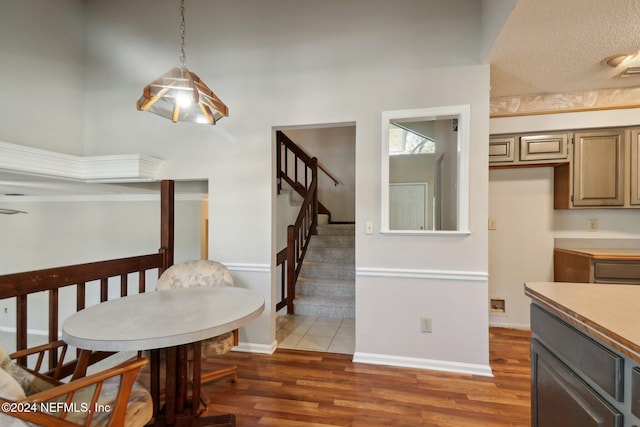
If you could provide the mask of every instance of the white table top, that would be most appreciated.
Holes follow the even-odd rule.
[[[86,308],[74,314],[64,321],[62,327],[62,339],[76,348],[98,351],[133,351],[155,349],[191,343],[222,334],[238,328],[258,317],[264,309],[264,299],[259,293],[236,287],[192,287],[148,292],[115,299]]]

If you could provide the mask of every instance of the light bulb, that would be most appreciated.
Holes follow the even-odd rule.
[[[191,98],[190,97],[182,96],[178,96],[176,99],[176,103],[181,107],[187,107],[191,106],[192,102],[193,102]]]

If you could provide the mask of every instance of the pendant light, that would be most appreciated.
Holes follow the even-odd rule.
[[[137,103],[137,109],[141,111],[147,111],[170,119],[174,122],[181,121],[210,124],[215,125],[220,118],[228,116],[228,108],[207,86],[196,74],[188,70],[186,66],[185,41],[185,11],[184,0],[180,0],[181,23],[180,27],[181,43],[181,67],[175,67],[145,87],[141,96]]]

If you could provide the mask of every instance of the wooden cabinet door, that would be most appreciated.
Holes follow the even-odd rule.
[[[585,132],[576,133],[574,144],[574,176],[573,206],[624,206],[624,178],[625,130],[606,130],[605,131]]]
[[[522,136],[520,139],[520,161],[534,162],[544,160],[564,160],[568,159],[568,144],[569,136],[565,133],[560,134],[551,134]]]
[[[631,133],[631,161],[630,165],[631,173],[631,177],[630,190],[631,188],[630,201],[630,205],[640,205],[640,175],[638,172],[640,165],[640,159],[639,155],[640,151],[640,129],[634,129]]]
[[[580,379],[563,363],[553,355],[550,351],[534,338],[531,345],[532,381],[532,427],[564,427],[569,426],[592,427],[623,427],[623,415],[610,404],[592,388]]]
[[[489,147],[489,163],[513,162],[515,160],[515,156],[514,152],[515,148],[515,137],[494,137],[490,138]]]

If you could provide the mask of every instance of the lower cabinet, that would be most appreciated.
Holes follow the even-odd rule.
[[[531,326],[532,330],[531,351],[531,393],[532,427],[640,427],[640,364],[635,360],[623,354],[606,344],[583,332],[541,306],[534,303],[531,307]]]
[[[583,250],[554,248],[554,281],[559,282],[600,283],[629,284],[640,285],[640,261],[632,259],[629,252],[624,255],[614,255],[610,253],[598,253],[596,249]]]
[[[623,427],[623,415],[614,407],[572,372],[570,368],[563,363],[538,341],[533,339],[531,353],[532,361],[532,382],[533,386],[532,399],[532,425],[544,427],[566,427],[571,426],[590,427]]]

